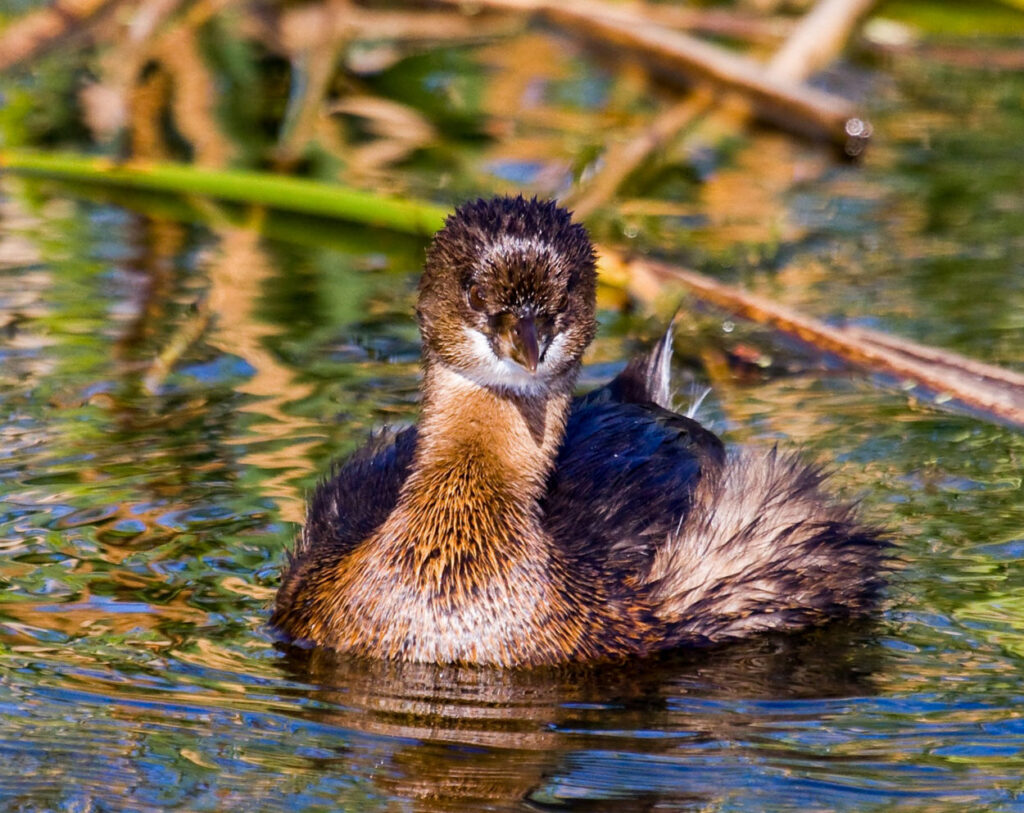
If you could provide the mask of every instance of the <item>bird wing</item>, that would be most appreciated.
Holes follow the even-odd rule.
[[[320,546],[328,545],[334,557],[340,557],[374,532],[384,521],[394,508],[401,487],[409,472],[415,447],[416,429],[412,426],[401,430],[384,429],[377,433],[369,442],[350,457],[316,488],[309,502],[303,533],[292,556],[293,560],[302,559],[315,539]],[[321,549],[316,555],[328,553]]]
[[[671,327],[662,340],[647,354],[635,359],[609,384],[575,400],[567,424],[566,435],[549,482],[544,504],[545,528],[571,558],[602,562],[613,571],[639,572],[690,511],[694,491],[704,471],[720,467],[726,456],[720,439],[693,420],[666,409],[669,390],[668,372],[671,353]]]

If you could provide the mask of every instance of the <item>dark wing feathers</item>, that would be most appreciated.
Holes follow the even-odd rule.
[[[411,465],[417,435],[415,426],[396,431],[385,429],[377,433],[372,439],[332,472],[328,478],[317,486],[309,503],[304,530],[294,556],[301,557],[314,539],[321,545],[328,545],[335,556],[342,555],[368,536],[383,523],[397,502],[398,494]]]
[[[570,556],[603,561],[608,570],[634,572],[646,564],[654,550],[689,512],[695,488],[705,470],[720,466],[726,456],[720,439],[694,421],[656,405],[652,399],[668,392],[663,352],[670,352],[664,340],[648,355],[634,360],[608,385],[575,400],[568,422],[565,440],[549,482],[544,505],[545,524],[554,539]]]
[[[322,569],[340,561],[360,542],[382,524],[393,508],[412,461],[416,435],[415,426],[400,430],[383,429],[317,486],[309,502],[302,533],[283,570],[271,625],[280,628],[287,628],[286,616],[302,610],[303,604],[296,598],[304,583],[324,577]]]

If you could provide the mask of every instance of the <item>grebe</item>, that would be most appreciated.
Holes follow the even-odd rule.
[[[798,629],[868,612],[878,599],[885,543],[876,530],[858,524],[853,507],[821,492],[822,470],[774,450],[725,450],[720,439],[693,420],[670,411],[667,397],[671,335],[602,388],[573,399],[581,358],[596,331],[594,251],[585,230],[552,202],[503,197],[464,204],[448,219],[428,250],[417,307],[423,350],[422,414],[417,426],[377,436],[314,491],[300,538],[286,565],[270,623],[293,641],[370,657],[425,662],[522,666],[645,655],[659,650],[731,641],[765,631]]]

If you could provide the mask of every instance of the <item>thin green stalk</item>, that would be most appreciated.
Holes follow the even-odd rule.
[[[133,161],[123,162],[71,153],[45,153],[21,150],[0,150],[0,171],[153,191],[202,196],[345,220],[415,234],[431,234],[443,225],[446,210],[432,203],[384,196],[339,185],[257,172],[238,170],[216,170],[180,164]]]

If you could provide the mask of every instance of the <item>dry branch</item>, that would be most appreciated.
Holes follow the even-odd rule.
[[[904,338],[861,327],[849,326],[844,328],[845,334],[857,341],[875,346],[898,353],[904,357],[918,360],[928,364],[946,368],[960,374],[973,377],[995,385],[1008,385],[1024,392],[1024,375],[1015,371],[997,367],[955,354],[943,349],[920,345]]]
[[[684,128],[711,108],[715,100],[712,94],[704,90],[696,90],[662,112],[637,136],[627,142],[610,147],[604,159],[602,168],[584,185],[566,200],[566,205],[573,209],[578,218],[585,219],[605,203],[614,197],[620,187],[652,153],[669,142]]]
[[[713,99],[704,91],[698,90],[661,113],[642,134],[626,143],[610,149],[601,170],[594,175],[589,182],[567,201],[579,217],[585,218],[614,196],[620,186],[647,158],[652,152],[668,142],[709,108]],[[833,59],[842,49],[855,24],[870,8],[875,0],[823,0],[799,22],[765,69],[773,77],[801,82],[819,68]]]
[[[795,81],[803,81],[814,72],[831,62],[842,50],[851,32],[857,23],[875,5],[875,0],[820,0],[810,12],[803,18],[768,64],[768,70],[774,78]]]
[[[278,19],[269,18],[277,48],[289,53],[329,43],[339,46],[350,40],[367,39],[373,40],[442,42],[453,40],[472,40],[507,34],[519,24],[507,14],[475,15],[471,17],[454,10],[430,11],[414,10],[378,10],[358,5],[347,0],[332,0],[327,2],[289,7],[282,11]]]
[[[690,6],[643,3],[622,6],[645,16],[652,22],[668,28],[674,28],[707,35],[728,37],[749,42],[771,44],[776,43],[787,37],[791,31],[793,23],[790,19],[779,16],[772,17],[731,9],[697,8]]]
[[[823,91],[772,77],[755,61],[681,33],[669,31],[650,24],[624,27],[610,20],[596,17],[582,17],[569,8],[548,13],[554,19],[601,40],[635,52],[673,79],[684,77],[691,81],[707,83],[720,89],[739,93],[750,102],[760,118],[797,134],[830,140],[844,146],[854,137],[861,135],[863,126],[852,104],[846,100]]]
[[[720,90],[738,92],[750,103],[760,117],[793,132],[810,137],[828,139],[855,152],[869,131],[849,101],[826,92],[787,80],[771,77],[758,62],[715,45],[653,23],[635,11],[594,0],[478,0],[477,5],[490,9],[513,9],[541,14],[564,29],[637,54],[665,74],[666,78],[708,84]],[[439,0],[451,4],[461,0]]]
[[[1024,375],[964,357],[958,354],[856,327],[835,327],[799,313],[768,299],[719,282],[695,272],[652,260],[638,260],[630,263],[630,271],[664,281],[679,282],[699,298],[749,320],[768,325],[872,372],[908,379],[937,394],[946,395],[965,405],[1014,424],[1024,426]]]

